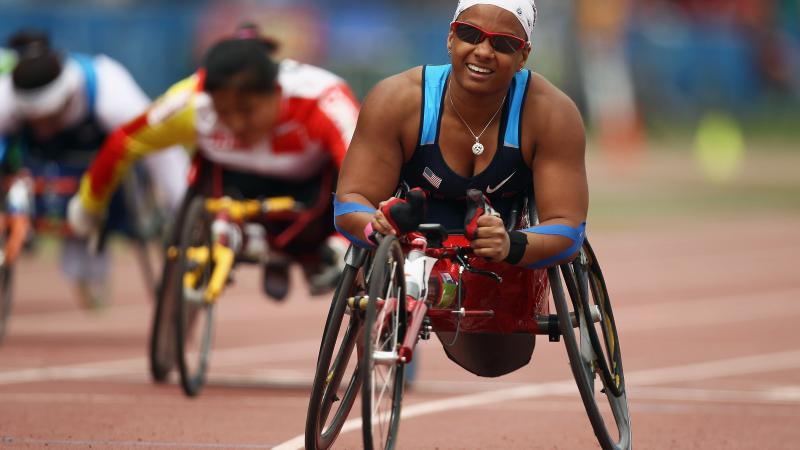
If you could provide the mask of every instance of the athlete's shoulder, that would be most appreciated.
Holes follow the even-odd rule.
[[[554,142],[558,145],[540,146],[540,152],[549,147],[554,149],[565,148],[561,143],[567,138],[581,140],[585,135],[583,120],[576,104],[568,95],[541,75],[532,72],[525,104],[524,120],[526,129],[531,131],[530,137],[539,143],[548,142]]]
[[[107,55],[101,53],[93,55],[86,55],[78,53],[79,54],[73,54],[73,56],[79,58],[84,57],[84,58],[88,57],[89,59],[96,68],[100,70],[105,70],[109,69],[114,70],[121,70],[128,71],[121,62]]]
[[[202,85],[203,79],[202,72],[196,72],[174,84],[152,104],[148,112],[148,123],[155,124],[164,122],[180,112],[196,107],[196,97],[202,94]]]
[[[339,76],[325,69],[319,67],[289,59],[284,59],[279,63],[278,82],[282,89],[285,97],[317,98],[334,86],[341,85],[346,85],[346,82]]]
[[[379,83],[381,85],[387,85],[392,88],[411,89],[421,87],[423,80],[423,71],[426,66],[417,66],[386,78]]]
[[[382,105],[382,107],[412,109],[420,104],[422,100],[421,89],[423,77],[423,66],[418,66],[385,78],[377,83],[367,95],[365,102]]]
[[[128,80],[133,78],[130,71],[119,61],[109,56],[102,54],[98,54],[89,57],[97,77],[100,82],[113,84],[119,82],[128,82]],[[78,59],[83,56],[77,55]]]
[[[16,120],[14,112],[14,106],[13,86],[11,77],[9,73],[0,74],[0,99],[7,99],[4,101],[0,101],[0,139],[2,135],[12,133],[16,125]]]
[[[169,87],[163,96],[189,96],[203,92],[204,74],[202,70],[194,73],[178,81]]]
[[[527,89],[528,91],[526,104],[532,104],[538,108],[568,108],[575,107],[574,101],[564,92],[539,73],[531,72],[530,78]]]
[[[550,123],[555,118],[560,118],[573,121],[577,120],[580,121],[580,113],[574,101],[563,91],[540,74],[531,71],[531,75],[528,85],[525,105],[526,109],[532,110],[533,114],[526,114],[530,119],[540,123],[543,122]]]

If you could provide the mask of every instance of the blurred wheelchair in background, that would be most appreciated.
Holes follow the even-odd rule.
[[[74,264],[91,272],[97,262],[91,260],[104,250],[106,238],[111,234],[119,233],[126,237],[133,245],[146,289],[150,298],[155,298],[156,284],[156,272],[160,264],[160,241],[166,221],[166,214],[159,205],[153,185],[146,172],[137,167],[125,180],[112,199],[108,218],[93,239],[92,249],[87,254],[84,240],[75,241],[66,222],[66,210],[69,199],[77,192],[83,167],[49,162],[42,162],[32,166],[30,172],[25,168],[26,194],[30,197],[31,211],[26,213],[31,227],[23,232],[14,232],[15,222],[9,211],[1,210],[2,222],[0,229],[0,312],[0,343],[5,335],[7,322],[12,307],[14,268],[15,262],[6,258],[5,251],[8,245],[18,248],[35,249],[42,236],[53,236],[64,241],[65,247],[62,264],[67,271],[73,270],[71,257],[77,252],[79,261]],[[103,277],[101,291],[96,291],[82,284],[83,279],[79,279],[79,294],[84,305],[93,307],[105,305],[105,277]],[[3,183],[3,205],[10,190],[8,183]],[[108,264],[103,258],[97,261],[101,264]]]
[[[303,243],[305,235],[321,233],[316,228],[319,216],[326,214],[333,172],[325,174],[315,195],[319,201],[307,206],[290,196],[280,195],[274,197],[244,198],[230,182],[224,182],[224,168],[197,154],[193,162],[188,189],[166,251],[166,262],[159,287],[150,340],[150,367],[153,381],[164,382],[177,363],[183,392],[189,396],[198,396],[206,381],[214,333],[214,311],[227,284],[231,281],[235,265],[241,263],[263,265],[266,285],[269,256],[286,252],[307,271],[323,266],[325,255],[316,248]],[[336,276],[328,282],[332,288],[338,280],[338,269]]]

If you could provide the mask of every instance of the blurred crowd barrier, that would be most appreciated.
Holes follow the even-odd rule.
[[[660,122],[698,123],[709,110],[725,111],[740,122],[755,121],[777,113],[789,123],[800,117],[800,0],[538,0],[539,16],[529,66],[549,78],[575,99],[590,124],[601,137],[634,144],[641,139],[642,130]],[[244,19],[255,22],[283,43],[280,54],[327,67],[347,78],[362,97],[378,79],[416,65],[447,63],[445,41],[456,0],[327,0],[194,0],[0,0],[0,38],[4,39],[22,26],[42,28],[50,33],[55,46],[66,50],[109,54],[125,64],[149,94],[154,96],[195,68],[205,48]]]

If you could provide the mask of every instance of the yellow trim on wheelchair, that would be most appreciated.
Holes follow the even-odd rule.
[[[201,247],[191,247],[187,248],[185,257],[187,262],[187,271],[184,273],[183,282],[184,289],[195,289],[202,274],[209,260],[210,254],[208,247],[203,246]]]
[[[210,303],[215,302],[224,288],[234,263],[235,256],[233,250],[219,243],[215,243],[213,257],[215,265],[205,293],[205,300]]]
[[[212,198],[206,199],[206,210],[213,214],[222,211],[226,211],[230,216],[232,220],[238,221],[247,219],[264,213],[271,212],[286,211],[295,209],[297,204],[294,198],[289,196],[273,197],[262,200],[254,199],[238,200],[227,197]]]
[[[286,196],[282,197],[276,197],[264,199],[262,203],[262,207],[264,212],[269,212],[286,211],[294,209],[297,207],[297,203],[293,197]]]
[[[184,273],[183,285],[185,289],[196,289],[198,283],[211,258],[213,258],[214,266],[206,288],[203,294],[203,300],[207,303],[214,303],[222,292],[232,269],[235,257],[234,252],[229,248],[215,242],[213,254],[211,254],[208,247],[204,246],[200,247],[191,247],[186,250],[186,260],[191,263],[189,269]]]

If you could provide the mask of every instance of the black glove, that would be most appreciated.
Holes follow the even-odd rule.
[[[426,193],[420,188],[415,188],[407,192],[405,199],[394,198],[382,206],[380,210],[398,234],[404,234],[416,230],[423,221],[426,215]]]

